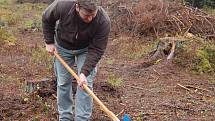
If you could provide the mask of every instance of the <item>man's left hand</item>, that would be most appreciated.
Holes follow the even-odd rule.
[[[87,78],[86,77],[82,72],[79,77],[80,77],[80,81],[78,81],[78,85],[82,88],[83,88],[83,84],[86,84],[87,86]]]

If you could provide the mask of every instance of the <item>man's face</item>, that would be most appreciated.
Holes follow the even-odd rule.
[[[96,17],[97,11],[97,10],[90,12],[89,12],[83,8],[81,8],[78,6],[76,6],[76,10],[79,14],[82,19],[85,23],[90,23],[93,19],[94,18]]]

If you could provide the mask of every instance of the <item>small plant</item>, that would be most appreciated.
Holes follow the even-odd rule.
[[[112,65],[113,63],[113,59],[108,59],[106,62],[107,64]]]
[[[140,112],[137,118],[137,121],[143,121],[142,114],[141,112]]]
[[[49,106],[47,102],[44,102],[43,105],[43,110],[47,116],[49,113],[50,104]]]
[[[10,0],[0,0],[0,5],[7,5],[12,3],[14,1]]]
[[[33,117],[32,121],[40,121],[38,116],[34,116],[36,117]]]
[[[11,33],[6,30],[6,28],[0,27],[0,45],[10,45],[8,46],[13,45],[15,45],[16,39]]]
[[[110,74],[108,78],[108,83],[109,83],[113,86],[118,87],[122,86],[123,82],[124,81],[120,78],[117,78],[115,75],[111,74]]]
[[[36,31],[41,31],[42,23],[40,19],[40,16],[35,17],[33,20],[29,20],[25,21],[24,25],[24,29]]]
[[[49,114],[49,110],[50,106],[43,98],[38,95],[36,95],[37,99],[39,103],[42,107],[44,113],[47,115]]]

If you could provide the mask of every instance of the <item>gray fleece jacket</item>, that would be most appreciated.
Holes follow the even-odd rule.
[[[84,23],[75,9],[76,1],[68,0],[56,0],[43,12],[42,19],[42,24],[44,37],[46,44],[53,44],[54,42],[54,36],[57,36],[56,40],[58,44],[59,45],[65,49],[74,50],[82,49],[88,47],[88,54],[86,58],[85,62],[82,68],[81,72],[85,74],[85,76],[88,76],[89,74],[96,65],[103,55],[107,45],[108,36],[110,31],[110,20],[107,14],[102,7],[99,7],[96,17],[89,23]],[[60,21],[56,29],[56,22]]]

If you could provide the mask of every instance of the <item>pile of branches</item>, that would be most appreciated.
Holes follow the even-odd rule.
[[[127,4],[117,1],[112,7],[112,11],[111,15],[113,28],[112,26],[113,33],[117,34],[128,33],[137,36],[144,37],[148,37],[148,36],[157,38],[162,37],[168,35],[172,35],[183,34],[187,32],[207,38],[214,39],[215,37],[215,17],[209,15],[203,11],[199,9],[188,6],[183,5],[178,2],[173,2],[161,0],[140,0]]]
[[[15,2],[20,3],[45,3],[50,4],[55,0],[18,0]]]

